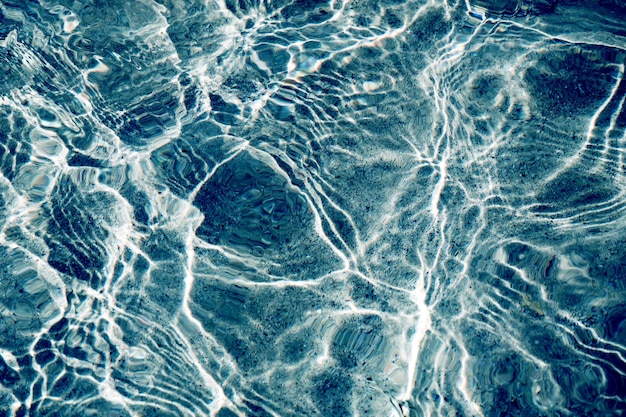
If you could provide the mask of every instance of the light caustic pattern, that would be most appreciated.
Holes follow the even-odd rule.
[[[451,2],[432,1],[201,1],[0,2],[0,259],[0,416],[512,416],[621,415],[626,408],[626,253],[624,153],[626,140],[625,11],[617,2],[581,5],[547,0]]]

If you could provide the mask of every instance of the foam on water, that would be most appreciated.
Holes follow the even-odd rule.
[[[623,415],[626,408],[625,200],[624,153],[626,142],[626,10],[618,0],[588,3],[552,0],[380,1],[93,1],[41,2],[0,1],[0,347],[0,415],[29,416],[501,416]]]

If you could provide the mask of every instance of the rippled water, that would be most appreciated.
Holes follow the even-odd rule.
[[[48,1],[0,0],[0,416],[620,416],[626,411],[626,7],[621,0],[324,1],[188,0]]]

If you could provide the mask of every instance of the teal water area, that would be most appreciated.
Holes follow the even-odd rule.
[[[178,0],[97,1],[0,0],[0,416],[213,416],[390,416],[395,417],[622,416],[626,411],[626,6],[619,0],[318,1]]]

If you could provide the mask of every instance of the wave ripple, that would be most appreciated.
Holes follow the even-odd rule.
[[[484,0],[222,1],[0,1],[0,416],[398,416],[618,416],[626,413],[626,173],[626,10],[620,1]]]

